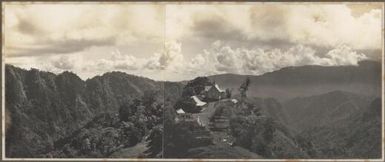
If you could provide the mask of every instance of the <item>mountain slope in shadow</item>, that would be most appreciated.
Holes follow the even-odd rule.
[[[111,72],[83,81],[75,74],[67,71],[57,75],[51,73],[37,70],[37,69],[26,70],[9,65],[5,65],[5,105],[8,121],[6,135],[6,157],[38,157],[42,154],[53,149],[55,141],[69,136],[75,131],[81,128],[95,117],[104,113],[116,113],[120,106],[142,96],[149,91],[156,91],[161,92],[162,97],[167,96],[178,96],[178,89],[179,83],[169,83],[165,84],[146,78],[130,75],[120,72]],[[174,88],[167,88],[168,92],[163,90],[165,86]]]
[[[270,97],[277,99],[280,101],[286,101],[296,97],[302,97],[321,94],[337,90],[372,96],[381,96],[381,63],[374,61],[362,61],[356,66],[322,66],[312,65],[293,67],[286,67],[279,70],[267,73],[258,76],[231,74],[222,74],[208,77],[223,87],[233,89],[233,92],[237,92],[240,84],[248,77],[250,78],[252,84],[250,86],[248,92],[249,96]]]
[[[378,98],[373,100],[370,104],[364,108],[349,114],[349,116],[343,119],[331,123],[327,125],[316,126],[306,129],[301,132],[301,136],[311,140],[313,144],[317,147],[318,153],[314,158],[325,158],[329,157],[336,158],[351,158],[370,159],[381,158],[381,139],[382,141],[381,132],[381,99]]]

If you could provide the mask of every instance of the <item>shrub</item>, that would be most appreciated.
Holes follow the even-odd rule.
[[[158,157],[163,155],[161,155],[162,153],[163,135],[163,126],[161,125],[157,125],[159,126],[154,127],[150,133],[150,134],[146,140],[147,142],[148,140],[148,150],[147,150],[144,152],[150,154],[147,156],[152,157]]]
[[[271,151],[268,145],[273,139],[273,134],[275,130],[273,120],[269,118],[264,118],[258,117],[254,115],[247,116],[238,116],[230,120],[230,129],[231,133],[235,139],[234,145],[240,146],[245,148],[260,155],[267,157],[271,157]]]

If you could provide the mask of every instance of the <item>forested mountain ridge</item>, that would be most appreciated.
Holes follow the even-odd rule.
[[[345,158],[376,159],[381,158],[381,140],[382,142],[381,132],[382,128],[381,123],[381,110],[382,106],[381,99],[379,98],[373,100],[367,105],[359,110],[349,113],[346,117],[334,122],[333,121],[328,124],[315,126],[301,131],[300,136],[311,140],[316,148],[318,153],[313,158],[322,158],[326,157],[341,158]]]
[[[304,97],[298,97],[290,100],[284,103],[286,112],[289,117],[289,120],[291,127],[299,131],[316,126],[329,125],[340,120],[342,120],[348,117],[352,114],[363,111],[363,109],[366,109],[369,105],[376,97],[372,96],[366,96],[348,92],[342,91],[333,91],[323,94]]]
[[[381,124],[378,111],[382,104],[372,100],[381,95],[381,66],[377,62],[367,61],[361,63],[357,66],[344,66],[330,67],[314,66],[290,67],[258,76],[249,76],[226,74],[207,77],[224,88],[232,88],[233,97],[239,99],[238,88],[246,77],[250,78],[250,85],[247,96],[246,105],[241,106],[244,110],[236,110],[243,118],[232,118],[234,129],[239,122],[248,125],[251,130],[259,130],[266,133],[258,134],[248,131],[242,132],[252,134],[253,138],[245,138],[239,135],[237,146],[224,148],[213,145],[207,145],[186,150],[185,155],[201,158],[212,155],[236,157],[240,155],[246,157],[260,158],[311,157],[353,157],[361,152],[368,154],[368,158],[377,157],[377,146],[375,142],[380,134],[378,129]],[[163,131],[163,122],[154,125],[153,114],[157,122],[164,116],[175,113],[174,106],[183,93],[185,82],[177,82],[157,81],[120,72],[111,72],[83,81],[75,74],[71,72],[64,72],[57,75],[49,72],[40,71],[36,69],[26,70],[6,64],[5,69],[6,157],[41,157],[49,155],[68,157],[107,157],[119,149],[131,146],[146,139],[153,132],[152,137],[159,138]],[[92,153],[82,152],[82,146],[76,144],[87,138],[94,139],[98,143]],[[257,110],[269,120],[263,119],[259,116],[250,116],[247,104],[253,104],[252,108]],[[323,137],[328,137],[342,144],[337,146],[331,145],[322,145]],[[157,92],[156,102],[152,105],[144,105],[150,102],[144,96]],[[128,114],[128,121],[117,116],[124,105],[128,106],[123,113]],[[228,102],[220,103],[216,106],[222,105],[228,109],[238,108]],[[159,141],[152,141],[156,145],[152,149],[159,151]],[[349,130],[354,131],[356,135],[346,136]],[[144,116],[138,124],[139,118],[133,118],[138,115]],[[162,131],[151,131],[153,126]],[[98,145],[105,145],[112,149],[102,148]],[[359,133],[365,130],[370,130],[366,134]],[[356,138],[363,139],[358,142],[353,142]],[[365,153],[360,147],[370,150]],[[186,131],[186,127],[175,130]],[[120,145],[120,141],[126,141],[124,145]],[[223,151],[231,151],[231,156]],[[163,156],[155,152],[155,157]],[[333,150],[339,152],[332,155]],[[190,129],[199,129],[197,126]],[[234,130],[235,135],[239,130]],[[316,121],[310,120],[314,117]],[[137,132],[131,134],[126,132]]]
[[[150,79],[126,74],[119,72],[112,72],[83,81],[76,74],[69,72],[64,72],[58,75],[48,72],[40,71],[36,69],[26,70],[9,65],[5,65],[5,70],[5,104],[8,122],[7,125],[6,153],[7,157],[33,157],[52,149],[56,140],[67,137],[97,116],[104,113],[116,113],[120,106],[144,95],[146,92],[153,91],[161,92],[161,97],[166,96],[178,95],[178,91],[179,83],[174,83],[168,82],[164,84]],[[165,88],[174,92],[169,92],[163,91],[165,86],[174,88]]]

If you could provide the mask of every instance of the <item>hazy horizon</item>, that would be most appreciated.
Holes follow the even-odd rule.
[[[197,77],[204,77],[220,75],[234,75],[253,76],[259,76],[263,75],[267,73],[278,71],[285,68],[290,67],[297,67],[310,66],[308,65],[294,66],[290,66],[282,67],[282,68],[256,75],[248,74],[227,73],[221,73],[209,75],[200,75],[189,78],[184,79],[180,80],[162,80],[149,77],[141,75],[134,74],[123,71],[117,70],[109,71],[99,74],[87,78],[83,78],[76,73],[76,72],[69,70],[68,70],[57,72],[48,71],[46,70],[33,67],[27,68],[20,67],[16,65],[9,64],[5,64],[5,65],[9,65],[29,71],[29,70],[36,69],[40,71],[48,72],[52,73],[56,75],[59,75],[65,72],[69,72],[74,74],[78,76],[81,80],[85,81],[96,77],[105,75],[106,73],[110,73],[117,72],[124,73],[128,75],[133,75],[139,77],[147,78],[156,81],[160,81],[181,82],[191,80]],[[362,60],[359,62],[369,61],[373,62],[382,63],[378,60],[373,60],[367,59],[369,60]],[[359,66],[358,64],[356,65],[336,65],[333,67],[342,66]],[[312,66],[321,66],[323,65],[309,65]],[[324,67],[326,67],[326,66],[322,66]]]

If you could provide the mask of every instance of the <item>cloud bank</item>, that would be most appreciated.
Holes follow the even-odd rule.
[[[230,73],[257,75],[276,70],[289,66],[316,65],[330,66],[343,65],[355,65],[360,61],[366,59],[378,60],[381,56],[382,5],[371,6],[336,4],[319,4],[315,5],[305,4],[260,3],[230,4],[143,4],[139,3],[93,4],[82,3],[78,4],[46,4],[42,3],[30,4],[4,3],[4,50],[7,63],[26,68],[33,67],[58,73],[64,71],[73,71],[85,79],[111,71],[122,71],[159,80],[182,80],[191,79],[197,76]]]
[[[54,72],[72,71],[78,74],[84,79],[100,74],[111,71],[123,71],[131,74],[142,75],[158,80],[178,80],[191,79],[197,76],[201,76],[228,73],[255,75],[259,75],[268,72],[278,70],[284,67],[292,66],[313,65],[331,66],[350,65],[357,65],[359,61],[367,59],[367,56],[354,50],[345,44],[321,54],[316,54],[317,51],[305,45],[297,45],[292,47],[287,50],[282,50],[277,48],[269,49],[253,49],[232,47],[216,40],[208,49],[204,49],[201,53],[190,59],[186,58],[182,52],[182,44],[178,42],[167,42],[165,48],[160,50],[152,56],[146,59],[137,57],[127,54],[123,54],[117,50],[112,51],[109,58],[101,59],[94,61],[74,55],[54,56],[50,57],[49,61],[45,60],[34,60],[34,64],[43,64],[42,69]]]
[[[130,44],[137,42],[144,41],[152,43],[155,42],[163,43],[164,31],[164,7],[160,5],[128,4],[70,4],[37,4],[23,5],[10,3],[5,5],[5,48],[9,57],[72,53],[86,50],[95,46],[116,46]]]
[[[166,36],[170,39],[182,40],[194,37],[200,41],[203,39],[218,39],[224,41],[244,41],[262,43],[273,46],[280,42],[295,44],[302,44],[311,46],[332,48],[345,44],[350,46],[355,49],[382,49],[381,40],[382,14],[381,9],[373,9],[359,15],[353,15],[352,8],[346,5],[336,4],[332,5],[280,5],[268,3],[267,4],[247,5],[170,5],[166,7],[167,22],[166,23]]]

